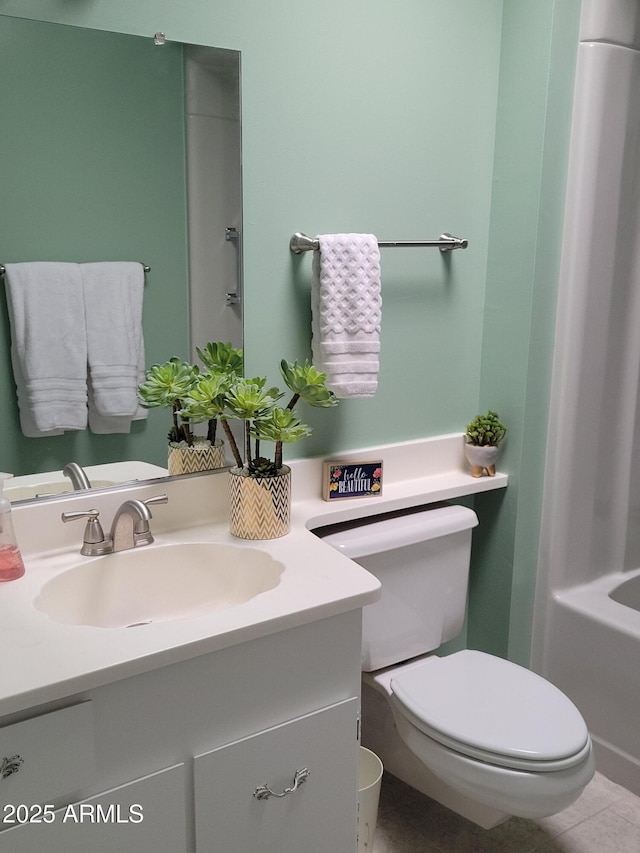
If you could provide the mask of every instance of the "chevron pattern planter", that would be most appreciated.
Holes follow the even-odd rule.
[[[192,446],[168,446],[168,467],[169,475],[175,475],[193,473],[225,467],[225,456],[223,442],[217,438],[213,446],[208,442],[198,442]]]
[[[239,538],[254,540],[263,540],[277,538],[288,534],[290,527],[291,487],[291,472],[289,466],[283,466],[278,476],[254,478],[244,475],[240,468],[230,468],[229,475],[230,514],[230,533]]]

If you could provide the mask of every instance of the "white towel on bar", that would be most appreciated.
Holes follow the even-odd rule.
[[[81,264],[84,291],[89,381],[89,424],[92,431],[98,433],[129,432],[132,420],[144,419],[148,413],[138,403],[137,388],[144,375],[144,344],[142,326],[142,310],[144,283],[144,269],[141,263],[127,262],[101,262]]]
[[[378,382],[381,321],[381,293],[380,256],[377,238],[370,234],[332,234],[318,235],[319,251],[313,252],[312,297],[312,350],[314,367],[327,374],[327,385],[339,398],[370,397],[376,393]]]
[[[16,384],[22,432],[29,437],[40,437],[61,434],[64,430],[85,430],[87,423],[87,387],[86,374],[87,352],[82,281],[79,265],[71,263],[43,262],[6,264],[6,289],[11,329],[11,357]]]

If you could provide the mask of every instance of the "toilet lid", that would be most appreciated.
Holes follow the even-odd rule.
[[[581,759],[590,748],[590,740],[584,720],[575,705],[556,687],[531,671],[505,660],[477,651],[466,650],[443,658],[433,657],[393,677],[391,683],[394,700],[413,724],[430,737],[461,752],[490,762],[517,767],[532,764],[539,769],[553,769],[546,764],[570,765]]]

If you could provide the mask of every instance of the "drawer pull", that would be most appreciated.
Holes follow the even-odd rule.
[[[17,773],[23,763],[22,757],[18,755],[13,756],[8,758],[4,757],[0,763],[0,780],[4,779],[13,774]]]
[[[276,793],[266,784],[257,788],[254,792],[254,797],[260,800],[267,799],[273,796],[279,798],[284,797],[296,791],[299,787],[310,776],[310,772],[307,768],[303,768],[295,772],[292,786],[284,789],[281,793]]]

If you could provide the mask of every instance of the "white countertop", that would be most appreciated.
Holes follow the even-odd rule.
[[[0,660],[0,715],[10,714],[146,671],[357,608],[377,599],[380,583],[373,576],[320,540],[310,530],[322,525],[506,487],[506,474],[474,479],[465,470],[462,433],[344,453],[340,458],[355,462],[374,459],[385,461],[382,496],[326,502],[320,497],[322,460],[298,460],[292,463],[293,500],[291,533],[279,539],[255,542],[237,539],[228,533],[227,472],[126,486],[90,494],[82,493],[17,506],[13,511],[14,524],[26,567],[24,578],[0,585],[0,640],[4,652]],[[136,628],[105,628],[58,624],[32,605],[42,585],[57,574],[90,559],[79,555],[84,523],[62,524],[59,519],[62,511],[98,508],[107,528],[117,507],[128,497],[146,498],[166,492],[170,503],[153,507],[152,530],[158,545],[171,542],[207,542],[262,549],[285,566],[279,585],[239,606],[181,620],[154,623]]]

